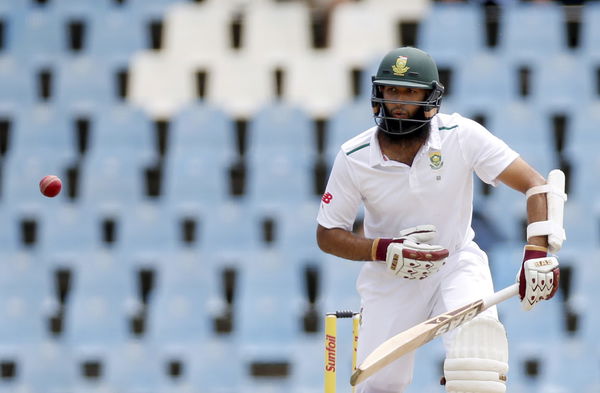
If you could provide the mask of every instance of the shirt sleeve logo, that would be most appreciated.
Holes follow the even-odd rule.
[[[322,198],[322,202],[326,203],[324,204],[329,204],[333,198],[333,195],[331,193],[327,192],[323,194]]]

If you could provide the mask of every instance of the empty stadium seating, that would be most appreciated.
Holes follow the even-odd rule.
[[[314,48],[316,14],[304,1],[246,0],[0,0],[0,375],[0,392],[107,392],[310,393],[322,391],[323,317],[326,311],[361,309],[355,281],[363,264],[327,255],[317,247],[315,235],[323,168],[329,169],[342,143],[374,125],[370,107],[371,81],[383,53],[409,39],[401,23],[416,23],[415,45],[429,51],[449,81],[442,111],[480,117],[490,131],[510,145],[543,175],[562,164],[568,170],[569,198],[565,211],[566,245],[559,255],[565,273],[563,285],[555,299],[524,314],[515,297],[497,307],[509,335],[511,358],[508,390],[515,393],[598,392],[600,381],[598,330],[600,319],[594,309],[599,294],[600,160],[598,69],[600,65],[600,5],[588,0],[582,8],[578,47],[567,47],[567,9],[554,2],[501,2],[497,47],[486,42],[486,14],[480,1],[453,2],[378,0],[349,1],[335,7],[329,16],[328,46]],[[496,289],[512,284],[520,262],[524,239],[525,197],[501,184],[485,193],[476,182],[477,240],[487,248]],[[443,349],[439,340],[419,349],[412,391],[439,393]],[[338,390],[343,391],[351,372],[351,322],[339,321]],[[39,194],[38,181],[46,174],[57,174],[63,179],[63,192],[53,200]],[[556,117],[564,116],[564,130],[557,130]],[[491,223],[498,233],[482,229],[483,222]]]

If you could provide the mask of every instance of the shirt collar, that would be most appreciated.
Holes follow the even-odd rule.
[[[370,151],[369,164],[372,168],[377,165],[386,166],[404,165],[404,164],[391,160],[387,160],[384,156],[381,150],[377,135],[379,130],[375,127],[375,131],[372,133],[370,143],[371,148]],[[430,123],[431,127],[430,135],[425,143],[425,149],[428,151],[434,150],[441,151],[441,140],[437,122],[435,117]]]

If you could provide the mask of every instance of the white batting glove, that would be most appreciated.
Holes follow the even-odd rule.
[[[432,225],[422,225],[401,231],[399,238],[387,239],[379,238],[374,241],[373,248],[373,259],[385,261],[388,268],[391,273],[407,279],[424,279],[437,272],[444,264],[449,254],[448,250],[438,245],[431,245],[427,243],[435,238],[436,228]]]
[[[517,281],[519,284],[519,294],[523,309],[527,311],[531,310],[538,302],[552,298],[558,289],[560,272],[558,259],[554,256],[547,256],[547,249],[544,247],[529,245],[525,245],[524,250],[523,263],[517,275]]]

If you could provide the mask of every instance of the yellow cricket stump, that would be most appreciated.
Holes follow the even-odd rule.
[[[360,314],[349,311],[335,311],[337,312],[327,314],[325,320],[324,361],[324,389],[325,393],[336,393],[336,386],[337,348],[337,318],[352,318],[353,322],[352,329],[353,333],[352,372],[355,372],[357,365],[357,353],[358,339],[360,320]],[[354,386],[351,391],[354,392]]]

